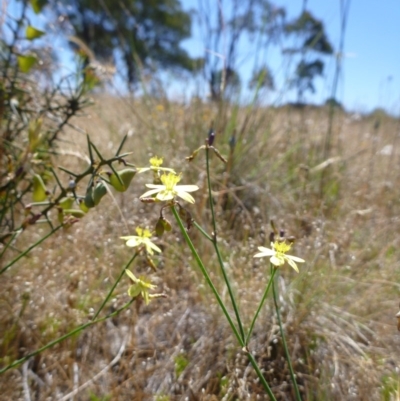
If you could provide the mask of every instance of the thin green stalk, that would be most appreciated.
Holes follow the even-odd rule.
[[[253,355],[249,352],[247,354],[251,364],[256,372],[265,390],[269,396],[272,401],[277,401],[274,395],[259,367]]]
[[[119,314],[122,311],[130,306],[135,299],[136,298],[132,298],[129,302],[117,310],[110,314],[104,317],[97,320],[91,321],[80,326],[79,326],[63,336],[62,336],[55,340],[50,342],[44,346],[28,354],[22,358],[15,361],[0,370],[0,374],[1,374],[23,363],[29,359],[52,347],[57,344],[74,335],[85,329],[90,326],[104,321]]]
[[[51,231],[42,238],[35,243],[29,247],[10,262],[3,268],[0,271],[0,275],[2,274],[23,257],[27,255],[30,251],[39,245],[64,225],[60,225],[51,230]]]
[[[179,216],[179,215],[174,206],[171,207],[171,208],[175,218],[186,241],[197,263],[209,286],[214,294],[216,298],[218,303],[222,309],[235,335],[239,342],[242,347],[245,345],[243,340],[238,331],[231,318],[229,313],[226,308],[217,290],[211,280],[206,269],[195,248]]]
[[[272,283],[272,288],[275,307],[279,326],[285,353],[286,359],[288,363],[290,374],[293,384],[295,391],[297,401],[301,401],[301,398],[298,386],[296,380],[294,371],[291,363],[291,359],[289,353],[285,337],[281,319],[279,307],[277,297],[275,285],[275,279]],[[270,266],[271,270],[271,275],[273,270],[278,270],[271,264]]]
[[[270,279],[265,290],[262,298],[253,319],[245,341],[246,345],[248,345],[256,321],[263,305],[267,296],[272,283],[273,283],[274,277],[277,269],[273,269]]]
[[[123,268],[119,276],[110,290],[108,294],[95,314],[92,319],[93,322],[98,316],[103,308],[111,297],[114,290],[122,278],[126,270],[134,260],[137,256],[138,254],[136,251],[133,256]]]
[[[18,233],[18,231],[16,231],[12,236],[12,237],[7,243],[4,247],[4,248],[0,254],[0,259],[2,258],[6,251],[8,249],[12,242],[16,237]]]
[[[265,390],[271,399],[273,401],[277,401],[272,392],[272,391],[264,377],[253,355],[249,351],[245,345],[244,341],[240,335],[229,314],[224,304],[210,278],[207,271],[204,266],[179,216],[179,215],[174,206],[171,207],[171,208],[175,218],[180,228],[181,232],[185,239],[202,273],[206,280],[223,312],[226,317],[231,328],[240,345],[247,355],[251,363]]]
[[[209,150],[206,146],[206,163],[207,177],[208,191],[210,208],[212,216],[213,231],[213,235],[215,239],[217,234],[216,231],[216,221],[215,217],[213,201],[212,196],[211,184],[209,160],[210,159],[209,154]]]
[[[245,334],[242,322],[240,316],[238,307],[230,284],[219,249],[217,242],[216,221],[213,203],[211,187],[210,171],[209,160],[209,150],[206,146],[206,158],[207,178],[209,198],[210,208],[212,217],[213,231],[212,240],[217,256],[219,263],[229,294],[231,301],[236,317],[241,336],[243,341],[245,340]]]
[[[213,238],[196,222],[194,220],[193,224],[203,235],[206,238],[210,241],[213,242]]]

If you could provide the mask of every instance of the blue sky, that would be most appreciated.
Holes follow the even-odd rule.
[[[380,106],[395,115],[400,115],[400,0],[386,0],[379,2],[375,0],[352,0],[350,4],[344,46],[343,70],[336,97],[349,111],[368,112]],[[276,103],[296,100],[295,92],[287,89],[285,82],[295,66],[293,60],[289,64],[282,59],[280,48],[269,48],[266,58],[276,80],[278,90],[269,95],[268,103]],[[318,19],[323,20],[330,41],[337,49],[340,38],[340,0],[307,0],[307,9]],[[315,95],[307,94],[307,100],[314,103],[321,103],[330,96],[335,66],[335,61],[333,57],[325,59],[325,79],[317,79],[316,84],[317,91]],[[55,33],[50,42],[57,47],[65,70],[71,70],[71,54],[60,33]],[[193,56],[204,56],[205,49],[198,30],[194,24],[193,31],[194,38],[185,41],[183,45]],[[272,0],[272,3],[285,8],[287,12],[287,19],[291,20],[299,15],[303,6],[303,0]],[[239,52],[242,57],[240,71],[245,81],[249,78],[254,64],[247,51],[247,44],[244,40],[239,47]],[[184,92],[187,96],[189,86],[175,83],[171,90],[176,94]],[[185,9],[196,8],[198,0],[180,0]],[[45,16],[38,16],[35,22],[39,28],[45,25],[46,20]],[[230,4],[230,0],[224,0],[223,4]],[[203,82],[202,87],[207,90]]]
[[[400,0],[395,0],[351,0],[344,43],[344,57],[342,65],[342,74],[337,93],[337,97],[345,106],[349,110],[364,112],[368,112],[377,107],[382,107],[396,115],[400,115]],[[339,45],[341,20],[340,15],[340,0],[308,0],[307,9],[318,19],[323,20],[329,39],[336,49]],[[315,95],[308,95],[307,99],[315,103],[320,103],[330,96],[335,66],[334,58],[326,59],[325,72],[325,80],[319,79],[316,86],[318,90]],[[303,0],[274,0],[274,4],[284,7],[287,11],[287,19],[291,20],[301,13],[303,5]],[[283,84],[282,70],[283,64],[279,49],[272,49],[268,54],[268,62],[274,74],[278,77],[277,81]],[[204,45],[195,38],[185,42],[185,46],[193,55],[202,55],[204,51]],[[196,7],[198,0],[182,0],[182,4],[185,8]],[[295,100],[295,92],[286,90],[282,100]],[[249,63],[243,66],[241,71],[243,76],[249,76],[251,68]],[[242,49],[245,54],[246,43],[242,43]],[[198,34],[194,28],[194,36]]]
[[[340,87],[339,96],[348,108],[362,111],[377,107],[386,108],[396,115],[400,115],[400,0],[386,0],[382,1],[370,0],[353,0],[350,5],[345,42],[345,54],[342,81]],[[308,0],[309,9],[313,11],[317,17],[324,21],[331,40],[334,44],[339,43],[340,21],[339,1]],[[301,1],[287,1],[282,3],[290,10],[298,12],[301,7]]]

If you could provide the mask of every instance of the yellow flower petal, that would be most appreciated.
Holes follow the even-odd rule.
[[[259,253],[255,254],[254,257],[270,257],[270,261],[274,266],[278,267],[284,265],[286,261],[296,272],[299,272],[296,262],[299,263],[304,263],[304,260],[295,256],[288,255],[285,253],[291,249],[291,244],[287,243],[284,241],[277,241],[271,244],[272,249],[264,247],[258,247]]]

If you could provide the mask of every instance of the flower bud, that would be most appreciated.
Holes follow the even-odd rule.
[[[140,198],[140,201],[143,203],[153,203],[157,202],[157,199],[155,198],[149,197],[145,197],[147,198]]]
[[[275,234],[274,232],[270,232],[269,238],[269,242],[271,243],[275,242]]]
[[[215,132],[212,128],[209,130],[208,137],[208,145],[211,146],[212,146],[215,138]]]

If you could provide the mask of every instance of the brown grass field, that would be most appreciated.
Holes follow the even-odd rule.
[[[196,204],[188,206],[196,221],[211,233],[210,211],[207,202],[205,159],[201,151],[191,164],[184,159],[203,143],[212,120],[217,131],[216,146],[229,160],[227,165],[212,157],[213,191],[221,250],[245,323],[249,324],[269,277],[268,260],[252,258],[259,245],[269,246],[270,220],[297,239],[292,253],[307,260],[298,274],[285,265],[279,272],[280,301],[290,353],[304,400],[324,401],[361,400],[400,400],[399,362],[400,338],[395,315],[398,311],[400,283],[400,121],[378,111],[368,116],[352,115],[336,110],[330,132],[328,108],[252,108],[208,104],[195,99],[189,106],[150,98],[131,100],[98,95],[84,117],[73,120],[80,131],[69,129],[60,139],[56,164],[80,172],[86,164],[86,132],[105,155],[111,157],[125,133],[129,136],[123,150],[133,152],[128,159],[137,166],[147,166],[151,155],[164,156],[164,164],[183,174],[182,184],[197,184]],[[148,273],[169,297],[154,300],[148,305],[137,305],[115,317],[85,330],[0,376],[0,400],[159,400],[268,400],[201,275],[171,215],[167,215],[174,228],[156,243],[163,249],[156,274],[140,258],[131,268],[135,273]],[[68,229],[59,231],[0,276],[0,354],[2,367],[85,323],[96,310],[133,252],[119,237],[133,233],[138,225],[153,228],[159,216],[159,205],[141,203],[138,199],[151,175],[139,174],[126,193],[112,193],[79,222]],[[271,298],[263,309],[250,345],[278,401],[294,399]],[[224,300],[229,301],[212,248],[193,227],[189,232]],[[47,226],[32,226],[22,234],[1,261],[2,265],[44,235]],[[127,302],[128,279],[122,279],[104,314]],[[236,147],[231,152],[228,141],[235,133]]]

